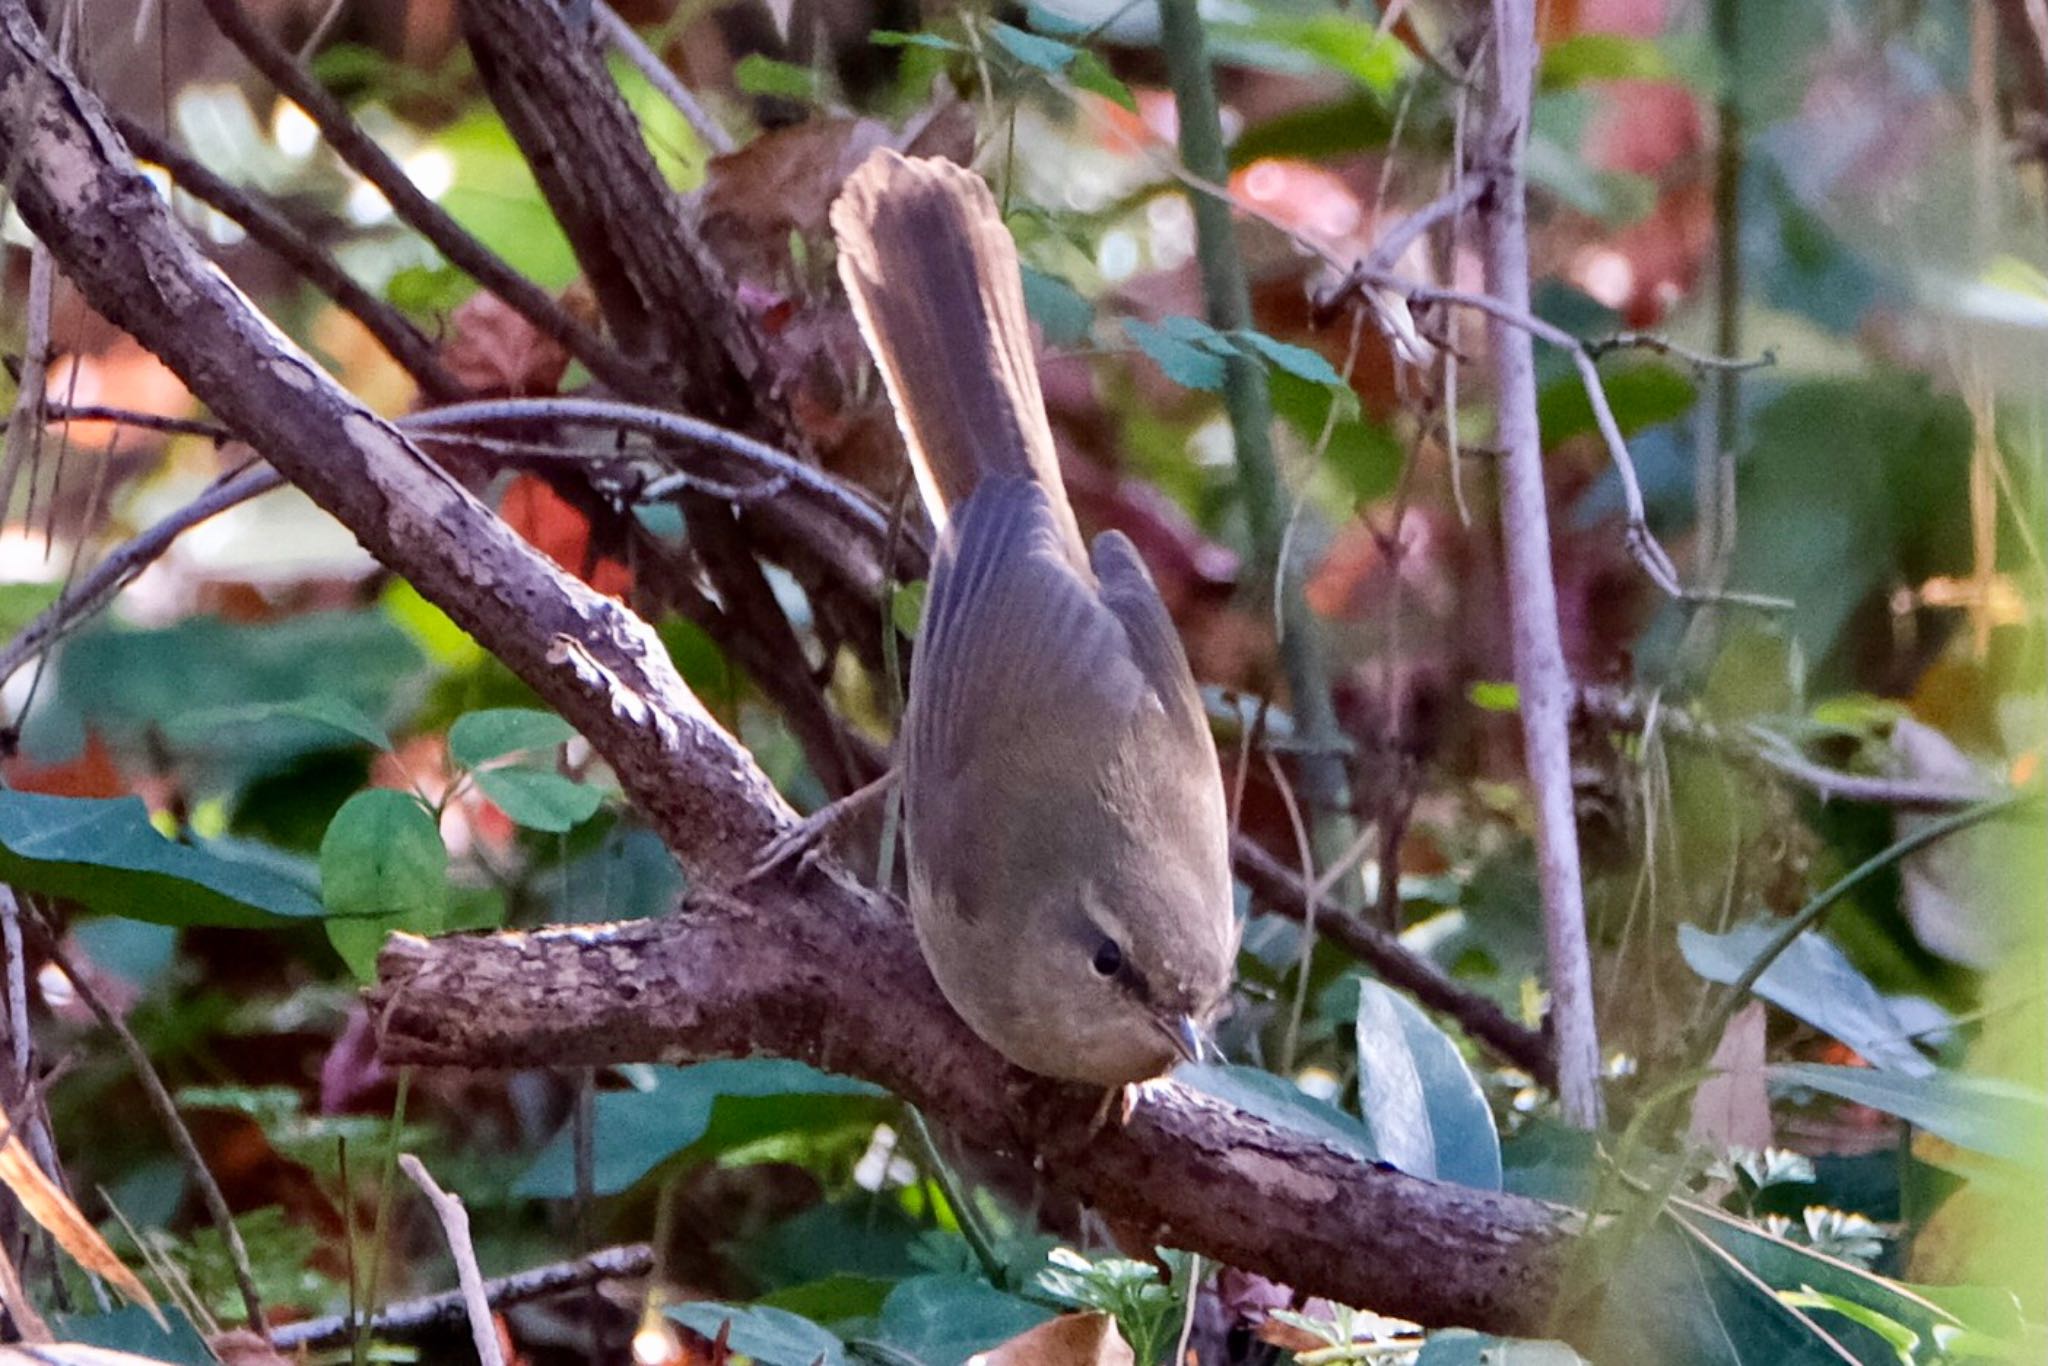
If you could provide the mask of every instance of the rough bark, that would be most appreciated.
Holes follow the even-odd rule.
[[[949,1012],[926,971],[899,910],[854,886],[815,872],[732,895],[701,891],[677,918],[625,925],[392,944],[377,999],[385,1054],[394,1060],[475,1068],[781,1053],[872,1080],[915,1102],[973,1143],[1035,1157],[1050,1180],[1159,1238],[1321,1294],[1429,1323],[1533,1332],[1554,1295],[1577,1216],[1533,1200],[1425,1182],[1351,1157],[1175,1084],[1148,1085],[1126,1123],[1093,1124],[1098,1098],[1011,1070]],[[49,51],[21,0],[0,0],[0,162],[16,168],[19,211],[91,303],[163,359],[220,418],[540,693],[586,736],[702,888],[729,885],[789,815],[771,785],[686,690],[648,626],[539,556],[397,431],[340,388],[207,263],[139,172],[96,101]]]

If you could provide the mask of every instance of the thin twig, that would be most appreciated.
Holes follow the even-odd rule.
[[[24,926],[32,929],[52,963],[62,971],[76,994],[101,1024],[114,1035],[202,1200],[228,1254],[244,1308],[248,1329],[268,1339],[268,1330],[246,1248],[220,1186],[208,1168],[191,1133],[142,1044],[63,949],[55,930],[37,913],[24,918]]]
[[[611,46],[648,80],[649,84],[675,107],[701,143],[716,156],[731,153],[735,145],[730,135],[681,82],[662,59],[643,42],[637,32],[604,0],[591,0],[593,14],[599,30]]]
[[[1353,268],[1344,288],[1364,283],[1397,293],[1411,304],[1432,304],[1465,307],[1482,313],[1494,321],[1564,351],[1577,369],[1598,429],[1623,487],[1629,549],[1647,576],[1668,596],[1686,603],[1710,602],[1774,612],[1789,611],[1794,604],[1783,598],[1759,594],[1709,591],[1686,587],[1679,579],[1674,563],[1649,528],[1645,499],[1633,462],[1588,345],[1564,329],[1491,294],[1435,287],[1362,264]]]
[[[1456,1019],[1472,1038],[1545,1085],[1555,1085],[1555,1068],[1543,1033],[1512,1020],[1494,1001],[1452,980],[1442,970],[1401,943],[1399,939],[1327,902],[1310,903],[1305,883],[1264,848],[1242,835],[1231,846],[1235,870],[1259,904],[1272,912],[1303,922],[1312,915],[1321,932],[1372,969],[1382,980],[1406,992],[1422,1005]]]
[[[484,1282],[485,1299],[494,1311],[613,1280],[634,1279],[648,1275],[655,1264],[651,1246],[643,1243],[607,1248],[575,1260],[545,1265]],[[441,1327],[466,1314],[464,1296],[460,1290],[395,1303],[368,1320],[366,1327],[379,1338],[401,1339]],[[318,1350],[346,1343],[356,1326],[347,1315],[334,1315],[284,1325],[273,1333],[272,1345],[282,1352],[304,1349]]]
[[[1259,569],[1272,573],[1281,626],[1279,648],[1302,744],[1299,766],[1321,856],[1334,859],[1351,841],[1350,793],[1343,734],[1335,712],[1320,627],[1307,607],[1299,576],[1284,559],[1283,493],[1271,443],[1272,410],[1264,368],[1247,356],[1234,355],[1226,361],[1224,396],[1233,436],[1238,485]],[[1225,181],[1229,173],[1214,79],[1196,0],[1158,0],[1162,41],[1178,111],[1181,160],[1191,174],[1211,182]],[[1234,233],[1230,203],[1199,192],[1188,195],[1196,224],[1197,250],[1209,323],[1225,333],[1251,327],[1250,291]]]
[[[202,0],[217,27],[279,91],[299,106],[314,122],[337,155],[383,194],[396,215],[426,238],[449,261],[506,302],[608,384],[628,392],[646,385],[643,369],[578,320],[551,295],[520,274],[465,229],[414,184],[401,166],[356,122],[343,105],[249,17],[238,0]]]
[[[409,431],[451,427],[486,426],[549,421],[616,428],[707,447],[747,462],[771,476],[780,476],[845,515],[858,530],[872,535],[879,545],[888,532],[883,511],[854,489],[768,444],[700,419],[637,404],[582,398],[537,398],[467,402],[412,415],[396,424]],[[674,491],[659,481],[642,492],[643,498],[658,499]]]
[[[504,1360],[484,1282],[477,1263],[466,1210],[460,1198],[442,1190],[416,1156],[407,1152],[398,1157],[399,1166],[427,1198],[442,1229],[457,1270],[460,1294],[481,1366],[504,1366]]]
[[[0,683],[59,640],[73,624],[96,611],[166,551],[179,535],[209,518],[284,484],[282,476],[266,466],[243,468],[215,482],[207,491],[110,553],[0,649]]]
[[[1741,1007],[1769,967],[1806,931],[1817,926],[1828,910],[1870,878],[1928,846],[1969,827],[2028,807],[2039,808],[2044,800],[2041,791],[2019,793],[1965,809],[1932,822],[1884,848],[1819,893],[1778,926],[1776,933],[1731,985],[1697,1037],[1705,1055],[1719,1041],[1734,1013]]]
[[[205,437],[221,444],[236,439],[233,432],[223,424],[204,419],[173,417],[102,404],[51,404],[46,406],[44,417],[48,425],[90,422],[104,422],[126,427],[172,435],[189,435]]]
[[[1507,451],[1498,473],[1504,568],[1512,621],[1512,651],[1526,768],[1536,813],[1536,841],[1560,1107],[1567,1124],[1594,1131],[1603,1125],[1600,1046],[1595,1016],[1568,730],[1572,683],[1562,646],[1539,423],[1531,329],[1508,324],[1507,315],[1530,317],[1530,266],[1525,163],[1536,60],[1535,0],[1494,0],[1492,78],[1481,89],[1480,161],[1490,187],[1487,212],[1476,216],[1492,310],[1489,338],[1495,382],[1498,439]],[[1628,469],[1632,542],[1646,568],[1661,567],[1675,592],[1676,576],[1642,520],[1640,491]],[[1603,434],[1609,434],[1619,468],[1629,461],[1589,356],[1573,344]]]
[[[1754,722],[1733,733],[1680,708],[1654,708],[1657,732],[1685,743],[1714,750],[1733,763],[1756,768],[1814,791],[1823,801],[1837,799],[1905,809],[1935,809],[1967,806],[2000,799],[2010,793],[1990,784],[1968,784],[1849,772],[1807,759],[1788,738]],[[1633,732],[1645,729],[1653,705],[1618,688],[1587,686],[1577,690],[1574,714],[1608,729]]]
[[[1477,205],[1484,191],[1484,181],[1480,178],[1459,176],[1445,193],[1405,217],[1377,238],[1366,259],[1367,265],[1376,270],[1392,270],[1413,242],[1438,224],[1456,217],[1467,209]]]
[[[345,311],[357,318],[392,358],[410,374],[424,395],[443,402],[469,397],[471,390],[441,363],[434,343],[396,309],[352,279],[334,257],[271,204],[231,184],[134,119],[116,113],[114,122],[122,137],[139,157],[164,167],[178,187],[242,227],[252,239],[272,252]]]
[[[1643,350],[1682,361],[1697,372],[1741,373],[1773,367],[1777,362],[1776,350],[1768,347],[1755,357],[1745,357],[1732,353],[1711,354],[1682,344],[1660,333],[1625,330],[1610,337],[1588,340],[1582,343],[1585,350],[1596,360],[1619,350]]]

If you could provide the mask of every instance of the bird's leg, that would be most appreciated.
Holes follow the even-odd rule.
[[[880,813],[898,783],[898,770],[893,769],[852,793],[817,810],[764,845],[751,868],[740,881],[743,886],[780,871],[794,863],[810,861],[829,845],[838,844],[845,833],[861,826]]]

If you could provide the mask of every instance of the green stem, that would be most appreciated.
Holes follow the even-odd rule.
[[[981,1220],[980,1211],[972,1205],[951,1167],[940,1152],[929,1126],[918,1108],[906,1103],[904,1110],[912,1135],[920,1149],[920,1154],[939,1186],[941,1193],[953,1211],[962,1233],[988,1281],[998,1289],[1005,1288],[1007,1280],[1006,1268],[996,1252],[992,1237]]]
[[[1731,986],[1697,1040],[1698,1062],[1702,1066],[1719,1042],[1729,1022],[1773,962],[1807,930],[1815,927],[1835,904],[1871,878],[1922,849],[1964,829],[2025,807],[2041,805],[2043,793],[2025,792],[1980,804],[1937,820],[1893,843],[1820,892],[1781,925],[1771,940]]]
[[[1234,438],[1238,488],[1245,510],[1254,560],[1272,573],[1278,608],[1281,657],[1302,750],[1300,769],[1304,794],[1311,809],[1319,859],[1333,859],[1351,843],[1345,745],[1333,708],[1321,635],[1303,597],[1299,577],[1283,559],[1288,516],[1271,443],[1272,410],[1264,368],[1248,356],[1227,358],[1224,399]],[[1208,186],[1227,184],[1229,171],[1212,71],[1196,0],[1158,0],[1166,58],[1177,109],[1181,159],[1194,178]],[[1234,235],[1231,204],[1211,191],[1192,185],[1188,191],[1197,230],[1197,251],[1210,325],[1227,333],[1252,327],[1249,287]]]
[[[399,1071],[387,1149],[380,1176],[376,1217],[362,1295],[362,1313],[354,1325],[351,1355],[352,1366],[366,1366],[369,1346],[369,1327],[379,1307],[379,1281],[396,1184],[398,1152],[401,1144],[412,1071],[409,1066]]]

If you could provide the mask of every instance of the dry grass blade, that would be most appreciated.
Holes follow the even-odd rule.
[[[25,1211],[54,1237],[60,1246],[82,1267],[112,1284],[125,1298],[146,1308],[161,1327],[169,1327],[143,1283],[128,1269],[65,1192],[38,1165],[4,1115],[0,1115],[8,1130],[4,1143],[0,1143],[0,1180],[11,1190]]]

